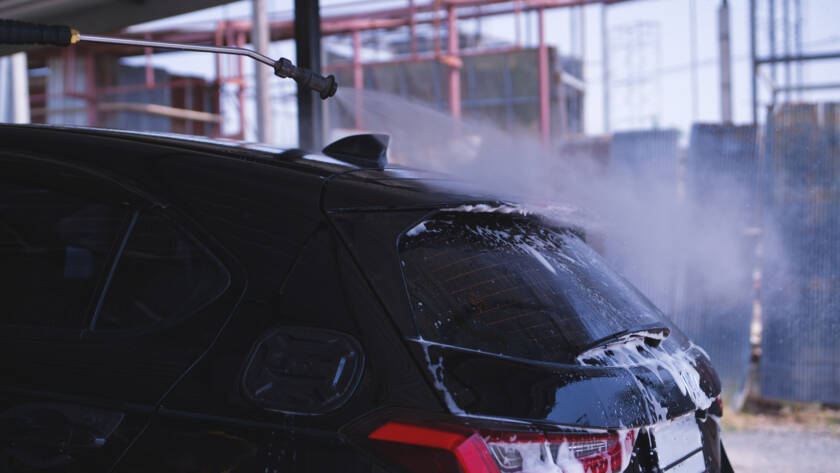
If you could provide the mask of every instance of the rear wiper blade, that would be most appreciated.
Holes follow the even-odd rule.
[[[662,341],[670,335],[670,328],[663,326],[654,325],[645,327],[637,328],[621,331],[595,341],[583,347],[577,357],[579,358],[583,356],[588,352],[592,350],[602,348],[611,345],[621,344],[633,340],[642,339],[647,346],[655,347],[659,345]]]

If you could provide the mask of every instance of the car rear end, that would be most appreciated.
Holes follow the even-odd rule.
[[[342,428],[342,433],[360,448],[374,456],[388,471],[490,473],[608,473],[661,471],[687,473],[731,471],[720,443],[720,384],[707,355],[683,335],[652,303],[604,262],[585,242],[581,231],[566,224],[545,219],[508,204],[481,200],[456,202],[442,194],[429,194],[429,182],[393,175],[379,202],[369,195],[362,201],[354,189],[360,181],[328,183],[324,209],[388,309],[412,356],[441,402],[440,412],[407,408],[384,408]],[[412,192],[424,197],[411,200]]]
[[[732,471],[727,462],[723,467],[717,433],[708,430],[718,428],[693,413],[652,426],[624,429],[578,429],[565,426],[466,416],[435,419],[435,415],[394,411],[386,411],[347,432],[357,445],[378,458],[388,471],[425,472],[501,473],[508,472],[539,473],[554,472],[558,473],[683,472],[709,472]],[[710,442],[717,445],[714,449],[706,446]]]

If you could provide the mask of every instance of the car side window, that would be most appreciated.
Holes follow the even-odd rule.
[[[223,293],[229,285],[230,277],[224,266],[199,243],[181,229],[170,219],[162,214],[151,212],[141,212],[134,223],[106,292],[102,306],[91,325],[94,330],[135,329],[147,328],[167,320],[173,320],[197,311]]]
[[[59,328],[81,328],[101,280],[108,270],[108,263],[128,216],[128,206],[117,203],[107,203],[7,177],[0,180],[0,300],[0,323],[8,325]]]

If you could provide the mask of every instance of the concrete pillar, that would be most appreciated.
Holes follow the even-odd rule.
[[[261,64],[255,64],[256,102],[256,118],[257,140],[269,144],[272,140],[271,99],[270,93],[271,69]],[[253,14],[252,42],[256,51],[269,56],[270,34],[267,12],[264,0],[252,0]]]
[[[30,123],[27,58],[25,53],[18,53],[7,57],[0,57],[0,122],[13,123]]]
[[[732,89],[731,66],[731,50],[729,20],[729,11],[727,1],[723,0],[718,10],[719,54],[720,88],[720,99],[721,121],[724,123],[732,123]]]
[[[608,133],[611,131],[610,116],[610,91],[609,40],[607,11],[609,6],[605,3],[601,5],[601,31],[602,53],[602,76],[603,98],[603,133]]]

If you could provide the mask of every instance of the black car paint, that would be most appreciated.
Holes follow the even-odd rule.
[[[69,411],[83,409],[92,417],[125,416],[103,445],[63,445],[63,454],[74,458],[44,471],[286,471],[371,471],[374,460],[359,451],[342,429],[384,409],[405,408],[432,416],[448,416],[446,405],[417,338],[400,269],[396,243],[401,233],[436,208],[493,200],[465,187],[456,188],[442,178],[400,170],[363,169],[308,157],[298,149],[279,153],[170,138],[95,130],[29,126],[0,126],[0,161],[14,160],[77,170],[147,206],[164,209],[222,260],[231,274],[231,284],[222,296],[183,323],[165,330],[136,333],[53,333],[45,330],[1,331],[3,360],[0,364],[0,412],[47,411],[67,420]],[[654,422],[639,393],[631,391],[628,380],[602,369],[561,366],[489,356],[449,347],[425,347],[443,359],[444,383],[468,416],[526,419],[535,425],[595,427],[640,426]],[[278,326],[336,329],[357,339],[366,359],[362,380],[343,406],[316,416],[261,409],[240,392],[241,376],[255,341]],[[668,407],[668,418],[697,409],[673,387],[647,380],[653,395]],[[7,454],[21,434],[0,416],[0,449]],[[711,368],[703,369],[709,396],[720,392],[718,379]],[[717,429],[706,428],[706,442],[718,446]],[[189,349],[174,348],[161,340],[183,340]],[[44,428],[67,430],[66,422]],[[708,367],[708,360],[698,354],[698,364]],[[650,467],[638,459],[639,472]]]
[[[620,370],[603,367],[585,367],[552,363],[538,363],[482,353],[472,352],[427,342],[412,342],[411,347],[417,356],[440,360],[440,371],[446,375],[441,378],[456,404],[468,414],[495,417],[523,419],[544,424],[606,429],[635,428],[660,422],[653,401],[661,402],[667,409],[667,418],[675,418],[697,410],[695,403],[667,376],[657,377],[656,373],[647,367],[634,367]],[[711,383],[705,387],[713,393],[720,387]],[[653,396],[647,396],[639,391],[645,386]],[[699,364],[708,366],[701,355],[697,357]]]

